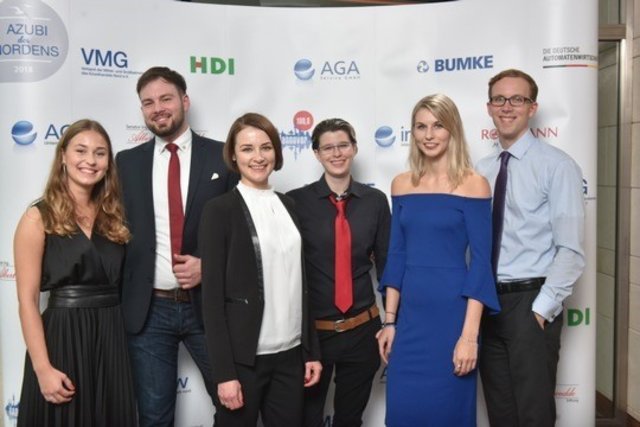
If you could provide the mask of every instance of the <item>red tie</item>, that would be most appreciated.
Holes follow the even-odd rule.
[[[174,254],[181,254],[184,217],[180,181],[180,161],[177,153],[178,147],[175,143],[168,143],[165,147],[170,152],[170,156],[168,172],[168,189],[169,209],[170,231],[172,264],[175,264]]]
[[[335,223],[335,305],[342,313],[346,312],[353,304],[352,280],[351,261],[351,234],[349,224],[345,215],[345,210],[347,199],[343,199],[337,200],[335,196],[331,194],[330,201],[336,206],[337,212]]]

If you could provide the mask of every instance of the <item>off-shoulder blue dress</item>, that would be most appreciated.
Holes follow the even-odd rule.
[[[392,197],[393,207],[390,249],[380,288],[397,288],[401,294],[395,337],[387,371],[386,423],[387,427],[476,426],[476,395],[477,369],[462,377],[454,376],[453,351],[463,327],[468,297],[480,301],[490,313],[500,311],[490,262],[491,246],[491,198],[472,198],[449,194],[420,193]]]

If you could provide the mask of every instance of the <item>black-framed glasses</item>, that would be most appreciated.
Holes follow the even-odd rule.
[[[499,95],[498,96],[494,96],[489,99],[489,103],[493,106],[500,107],[504,106],[507,102],[514,107],[518,107],[523,105],[526,103],[533,103],[533,100],[527,97],[519,95],[515,95],[508,98],[503,96]]]

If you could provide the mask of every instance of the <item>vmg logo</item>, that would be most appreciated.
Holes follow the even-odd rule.
[[[109,50],[103,51],[99,49],[91,49],[87,50],[84,48],[80,48],[85,65],[93,65],[97,67],[105,67],[128,68],[128,58],[126,53],[122,51],[115,51]]]
[[[202,57],[190,56],[190,65],[191,73],[197,73],[198,71],[203,74],[213,74],[217,75],[226,73],[230,75],[235,75],[235,58],[229,58],[226,59],[217,57]]]

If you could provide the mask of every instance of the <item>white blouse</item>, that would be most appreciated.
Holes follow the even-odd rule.
[[[273,189],[256,189],[239,182],[237,187],[247,205],[256,229],[261,250],[264,284],[264,310],[257,351],[258,355],[275,353],[288,350],[300,344],[301,340],[302,312],[302,293],[301,236],[287,210]]]

